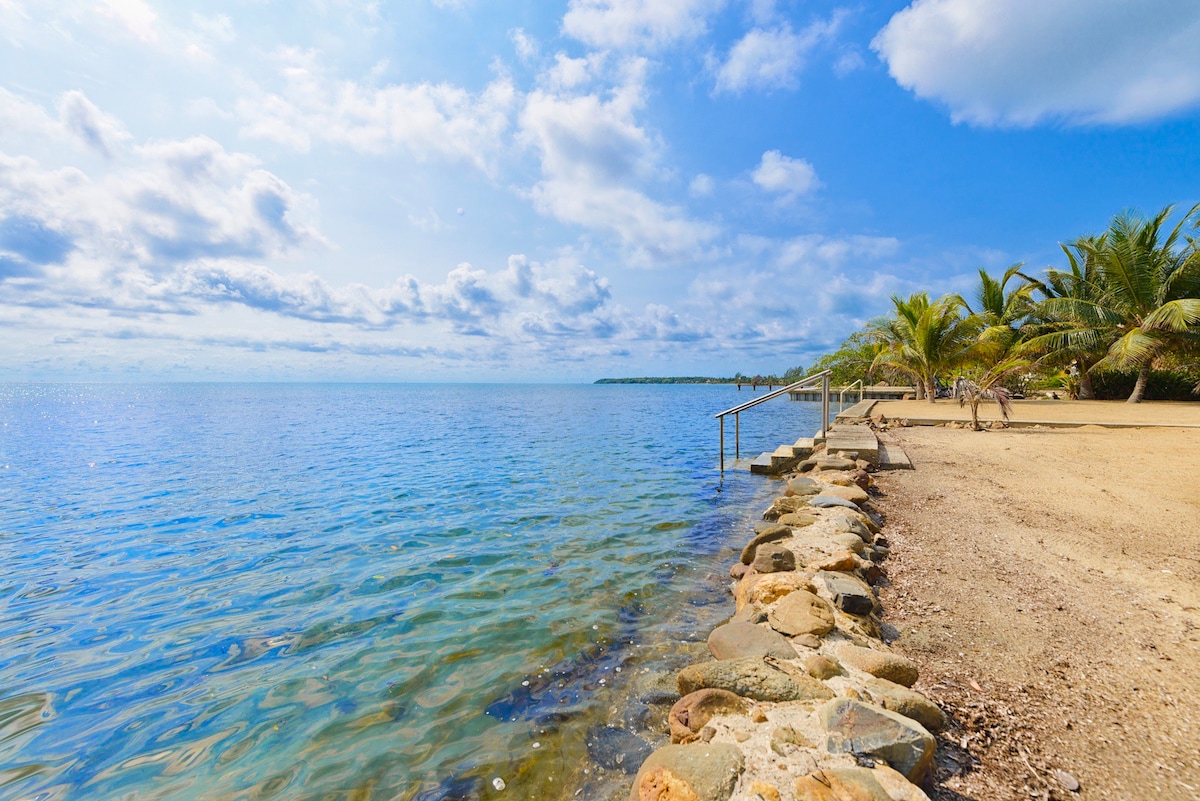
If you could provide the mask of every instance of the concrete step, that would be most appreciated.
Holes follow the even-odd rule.
[[[800,438],[792,446],[793,455],[801,459],[807,458],[811,455],[814,448],[814,438]]]
[[[879,401],[876,399],[867,398],[847,408],[836,415],[836,421],[840,422],[844,420],[864,420],[869,418],[872,407]]]
[[[856,452],[857,457],[878,465],[879,455],[879,442],[874,432],[868,425],[835,425],[830,429],[826,442],[826,449],[828,453],[835,453],[839,451]]]
[[[879,456],[877,465],[880,470],[914,469],[910,459],[907,455],[898,445],[894,444],[889,445],[881,442],[879,445]]]
[[[749,468],[752,473],[761,474],[772,474],[772,454],[768,452],[764,452],[749,462]]]

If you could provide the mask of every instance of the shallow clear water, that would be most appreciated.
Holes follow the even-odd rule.
[[[582,731],[616,715],[642,653],[667,654],[722,583],[716,573],[770,483],[745,473],[717,474],[715,412],[754,396],[725,386],[205,385],[8,385],[0,393],[0,797],[192,798],[257,797],[455,798],[494,794],[489,777],[506,775],[511,798],[553,797],[581,781],[587,762]],[[742,416],[743,454],[755,453],[817,429],[816,405],[778,399]]]

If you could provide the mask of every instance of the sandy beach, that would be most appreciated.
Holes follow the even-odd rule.
[[[1010,420],[1017,423],[1042,422],[1084,425],[1090,423],[1121,426],[1134,426],[1138,425],[1200,427],[1200,402],[1147,401],[1137,404],[1129,404],[1124,401],[1039,400],[1014,400],[1014,410]],[[925,419],[930,418],[961,421],[970,421],[970,409],[948,399],[940,399],[932,403],[925,401],[881,401],[872,408],[872,415],[882,414],[889,418]],[[980,421],[999,420],[999,412],[995,402],[984,402],[979,406]]]
[[[876,474],[893,549],[881,598],[896,648],[921,665],[920,689],[952,713],[959,726],[940,739],[936,799],[1062,798],[1175,800],[1200,798],[1200,718],[1194,707],[1200,678],[1200,429],[1013,429],[983,432],[915,426],[883,434],[906,449],[916,470]],[[1104,419],[1200,422],[1200,404],[1046,403],[1021,406],[1021,414],[1054,412],[1081,421]],[[877,407],[889,416],[918,415],[908,407],[959,413],[958,404],[912,402]],[[1055,771],[1064,771],[1083,785],[1079,793],[1067,792]]]

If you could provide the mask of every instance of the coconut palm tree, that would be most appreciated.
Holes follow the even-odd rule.
[[[1170,205],[1148,220],[1131,211],[1117,215],[1104,235],[1075,243],[1086,259],[1094,261],[1095,275],[1081,279],[1085,284],[1077,295],[1049,298],[1038,305],[1042,311],[1071,324],[1054,339],[1060,348],[1088,350],[1102,344],[1106,353],[1096,366],[1138,369],[1137,381],[1128,401],[1134,403],[1142,401],[1153,360],[1195,338],[1200,320],[1200,258],[1195,241],[1189,238],[1181,247],[1184,225],[1193,224],[1200,207],[1198,203],[1167,233],[1164,227],[1173,210]]]
[[[916,293],[906,299],[896,295],[891,298],[895,308],[893,315],[871,321],[865,330],[866,339],[881,346],[872,364],[872,369],[881,368],[898,372],[914,381],[918,395],[932,403],[936,396],[936,379],[976,356],[974,349],[981,326],[980,319],[968,311],[961,298],[950,296],[931,302],[927,293]]]

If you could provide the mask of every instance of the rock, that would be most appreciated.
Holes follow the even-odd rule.
[[[742,564],[749,565],[753,562],[756,548],[761,544],[781,540],[791,536],[791,530],[785,525],[773,524],[755,535],[742,551],[740,559]]]
[[[765,623],[767,619],[767,611],[748,604],[739,611],[735,613],[731,620],[733,621],[752,624]]]
[[[739,612],[747,605],[765,606],[786,595],[797,590],[811,591],[813,587],[808,577],[792,572],[758,575],[748,575],[740,581],[735,591],[735,598]]]
[[[858,767],[845,767],[843,768],[825,768],[804,776],[797,780],[795,788],[797,801],[894,801],[876,780],[872,770]]]
[[[761,545],[756,548],[754,559],[751,566],[757,573],[772,573],[795,570],[796,565],[795,557],[791,550],[770,543]]]
[[[850,645],[844,645],[836,650],[836,654],[842,662],[878,678],[882,678],[905,687],[910,687],[918,680],[918,669],[912,661],[898,654]]]
[[[674,674],[665,671],[646,674],[638,677],[635,684],[637,700],[644,704],[651,705],[659,705],[672,704],[680,698],[677,688]]]
[[[828,734],[825,743],[825,749],[832,753],[844,753],[873,756],[886,762],[912,782],[921,782],[932,767],[936,745],[934,737],[917,722],[893,712],[856,701],[842,698],[828,702],[818,710],[818,718]]]
[[[894,769],[884,764],[877,764],[872,770],[875,779],[893,801],[930,801],[929,797],[918,787],[910,782],[900,773]]]
[[[815,459],[815,468],[820,471],[840,471],[853,470],[857,468],[854,459],[837,456],[822,456]],[[853,457],[857,459],[857,453]]]
[[[778,755],[786,757],[798,747],[813,748],[814,744],[800,732],[789,726],[781,726],[772,732],[770,744],[771,749]]]
[[[590,758],[606,769],[619,770],[631,775],[637,772],[638,768],[654,749],[650,744],[636,735],[624,729],[612,726],[595,725],[587,730],[586,745]]]
[[[800,645],[806,648],[816,649],[820,647],[822,641],[821,641],[820,637],[814,634],[804,634],[796,637],[791,641],[798,645]]]
[[[783,496],[775,499],[770,506],[763,514],[763,521],[776,522],[781,515],[797,511],[804,508],[807,504],[807,499],[794,496]]]
[[[772,667],[760,658],[745,658],[741,659],[705,662],[687,667],[678,674],[677,683],[681,696],[705,688],[723,689],[744,697],[762,701],[824,700],[833,697],[833,692],[822,683],[806,675],[793,675]]]
[[[819,480],[827,485],[833,485],[847,487],[855,483],[853,477],[853,473],[838,472],[834,473],[822,473]]]
[[[828,489],[826,492],[809,498],[809,504],[814,507],[821,508],[842,507],[858,511],[859,507],[855,503],[840,497],[828,493]]]
[[[777,521],[780,525],[788,526],[792,528],[798,528],[810,526],[820,519],[819,515],[803,512],[791,512],[780,515]]]
[[[874,466],[870,461],[860,458],[856,460],[857,472],[868,473],[873,470]],[[869,484],[869,483],[865,486],[861,485],[865,490]],[[868,482],[871,480],[868,474],[867,478]]]
[[[858,536],[866,544],[872,543],[872,533],[863,521],[849,515],[839,514],[830,517],[836,530],[841,533],[852,533]]]
[[[858,534],[846,532],[839,532],[830,538],[841,547],[856,553],[860,553],[865,549],[866,545]]]
[[[823,485],[819,481],[803,476],[796,476],[788,481],[785,494],[791,496],[807,496],[819,494]]]
[[[919,693],[899,684],[880,678],[872,678],[865,683],[864,688],[876,705],[915,720],[930,731],[935,732],[945,729],[948,725],[948,719],[944,712],[933,702]]]
[[[796,465],[795,469],[797,473],[804,474],[812,471],[816,466],[817,460],[814,456],[801,461]]]
[[[857,566],[857,561],[854,552],[850,550],[845,550],[837,552],[823,560],[810,564],[810,566],[818,570],[831,571],[853,571]],[[859,542],[860,549],[862,547],[861,540]]]
[[[768,615],[768,622],[773,629],[787,636],[795,636],[807,634],[823,635],[833,630],[835,623],[834,613],[828,602],[811,592],[804,590],[798,590],[786,595],[775,603]]]
[[[726,714],[746,714],[750,708],[750,703],[745,699],[733,693],[718,689],[703,689],[684,696],[672,707],[669,717],[669,726],[672,743],[684,744],[698,740],[699,733],[713,717]]]
[[[781,801],[781,796],[778,789],[775,786],[763,781],[756,780],[751,783],[749,788],[751,795],[766,801]]]
[[[816,679],[823,680],[830,678],[842,672],[841,666],[836,659],[823,654],[812,654],[805,659],[804,663],[806,672],[807,672]]]
[[[1055,777],[1063,787],[1072,792],[1078,792],[1081,786],[1077,779],[1070,774],[1057,768],[1053,773]]]
[[[875,596],[867,585],[856,579],[844,574],[823,572],[818,573],[815,580],[822,582],[832,596],[836,606],[849,614],[863,616],[868,615],[873,611],[876,601]]]
[[[750,568],[748,564],[739,562],[730,567],[729,576],[734,579],[740,579],[749,572]]]
[[[795,651],[784,637],[772,629],[746,622],[731,622],[714,628],[707,641],[710,652],[717,659],[770,656],[780,659],[794,659],[797,655]]]
[[[850,501],[859,506],[868,501],[870,497],[865,490],[855,484],[848,486],[833,485],[826,487],[821,494],[828,495],[832,495]]]
[[[631,801],[726,801],[731,795],[745,764],[744,755],[735,745],[723,743],[668,745],[651,754],[643,764],[636,777],[629,797]]]

